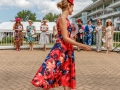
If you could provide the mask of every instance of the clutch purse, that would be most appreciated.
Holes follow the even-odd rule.
[[[106,42],[105,37],[102,38],[102,39],[103,44],[104,43]]]
[[[34,34],[33,36],[32,34],[32,37],[36,37],[38,36]]]

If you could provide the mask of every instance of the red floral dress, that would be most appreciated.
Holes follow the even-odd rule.
[[[69,88],[74,89],[76,88],[75,65],[74,56],[74,52],[73,45],[72,45],[68,43],[63,40],[59,26],[59,22],[57,25],[58,33],[58,38],[55,45],[54,46],[46,58],[44,62],[34,77],[31,82],[34,86],[39,87],[46,89],[54,88],[55,87],[62,86],[71,87]],[[70,23],[68,19],[66,19],[67,21],[67,28],[69,32],[69,36],[67,37],[70,37],[70,34],[72,30],[70,24]]]

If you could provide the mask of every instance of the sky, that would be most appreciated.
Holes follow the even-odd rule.
[[[29,10],[35,13],[36,13],[37,19],[40,20],[48,13],[51,12],[55,14],[57,14],[61,13],[61,10],[56,7],[57,2],[59,2],[62,0],[0,0],[0,22],[9,22],[10,20],[14,20],[14,18],[17,14],[19,11],[24,10]],[[75,0],[74,3],[75,3],[74,8],[74,10],[73,15],[77,13],[83,9],[87,6],[93,2],[90,0]]]

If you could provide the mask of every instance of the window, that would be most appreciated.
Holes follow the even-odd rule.
[[[116,2],[120,1],[120,0],[114,0],[114,2]]]

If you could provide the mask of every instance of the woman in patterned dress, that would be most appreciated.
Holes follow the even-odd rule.
[[[72,14],[73,8],[73,4],[74,6],[73,0],[62,0],[61,2],[57,3],[57,7],[62,9],[62,13],[60,17],[58,18],[57,23],[58,37],[56,42],[52,49],[46,58],[44,62],[40,68],[39,69],[34,78],[33,78],[31,83],[36,86],[38,87],[42,87],[43,89],[44,90],[48,90],[55,87],[62,86],[64,87],[64,90],[71,90],[76,89],[76,79],[75,68],[74,51],[73,45],[75,45],[81,47],[86,50],[91,50],[90,46],[84,45],[75,41],[71,39],[71,33],[72,29],[70,25],[70,22],[67,17]]]
[[[106,22],[105,34],[104,38],[105,36],[105,40],[104,47],[107,49],[106,54],[109,54],[111,49],[113,48],[113,42],[114,28],[112,22],[110,19],[107,19]]]
[[[13,27],[14,32],[15,30],[14,35],[14,46],[16,47],[16,51],[20,51],[20,47],[23,43],[22,34],[23,29],[23,25],[21,23],[22,19],[21,21],[21,18],[16,18],[15,21],[16,22]]]
[[[99,52],[101,51],[101,47],[102,41],[101,43],[102,39],[102,33],[104,30],[104,28],[102,24],[100,19],[97,20],[97,25],[95,29],[96,31],[96,51]]]
[[[81,19],[77,19],[78,31],[77,36],[77,40],[76,41],[80,43],[83,43],[84,30],[84,26],[82,25],[83,21]],[[78,53],[80,51],[80,47],[77,47]]]
[[[30,48],[29,50],[33,50],[33,43],[35,40],[36,39],[32,36],[36,33],[36,29],[35,26],[31,25],[33,24],[32,20],[28,20],[29,24],[29,26],[27,26],[26,30],[27,40],[28,44],[29,42]]]

